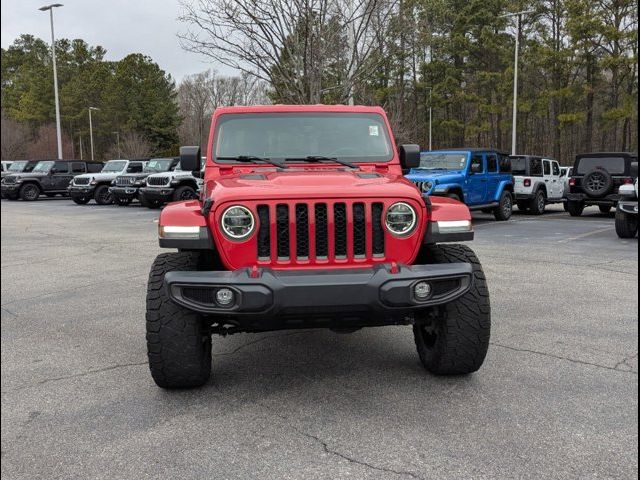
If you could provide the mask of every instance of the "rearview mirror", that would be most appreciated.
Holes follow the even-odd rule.
[[[400,160],[401,166],[403,170],[407,170],[419,167],[420,163],[420,149],[419,145],[411,144],[401,145],[399,148]]]
[[[201,151],[199,146],[184,146],[180,148],[180,166],[183,171],[200,172],[201,166]]]

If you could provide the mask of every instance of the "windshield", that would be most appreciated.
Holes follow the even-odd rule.
[[[527,166],[526,158],[522,157],[510,157],[512,166],[512,174],[516,176],[525,176],[527,173],[526,165]]]
[[[53,167],[55,162],[53,161],[44,161],[40,162],[34,167],[33,172],[47,172]]]
[[[626,172],[626,163],[624,158],[620,157],[592,157],[594,158],[584,157],[579,160],[577,171],[578,175],[584,175],[596,168],[602,168],[607,170],[611,175],[624,175]]]
[[[356,162],[387,162],[393,158],[392,145],[382,116],[375,114],[343,113],[278,113],[274,114],[223,115],[218,122],[215,135],[215,157],[223,157],[217,162],[224,163],[233,162],[235,157],[258,157],[276,160],[295,159],[304,159],[311,156],[335,158]]]
[[[28,162],[26,161],[20,161],[18,162],[13,162],[9,168],[8,169],[9,172],[22,172],[26,166]]]
[[[463,153],[425,153],[421,154],[421,159],[419,169],[436,170],[461,170],[465,169],[467,160],[467,152]]]
[[[147,173],[163,172],[168,171],[171,166],[173,159],[153,159],[148,162],[143,171]]]
[[[125,167],[127,163],[126,161],[110,161],[106,163],[101,171],[101,173],[112,173],[121,172]]]

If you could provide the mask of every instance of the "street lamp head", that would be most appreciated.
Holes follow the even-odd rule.
[[[526,10],[528,11],[523,11],[511,13],[504,14],[499,16],[499,18],[508,18],[518,16],[527,15],[532,14],[537,12],[534,10]]]
[[[96,111],[101,109],[98,109],[100,108],[90,106],[89,108],[88,106],[89,110],[91,110]]]
[[[46,11],[50,10],[54,8],[62,7],[63,5],[64,4],[55,3],[57,4],[52,4],[44,6],[39,8],[40,11]]]

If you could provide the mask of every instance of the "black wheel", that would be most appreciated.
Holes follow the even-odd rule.
[[[99,205],[109,205],[113,203],[113,195],[109,191],[109,187],[106,185],[100,185],[95,189],[94,196],[95,201]]]
[[[597,198],[603,197],[611,191],[614,185],[613,178],[609,172],[601,168],[596,168],[586,174],[582,182],[583,189],[590,197]]]
[[[532,215],[543,215],[545,211],[547,198],[543,191],[537,191],[535,198],[531,201],[530,208]]]
[[[452,193],[450,194],[448,194],[447,197],[449,198],[457,201],[460,202],[462,201],[460,196],[458,194]]]
[[[601,205],[600,204],[599,209],[602,214],[607,214],[611,213],[612,209],[612,206]]]
[[[513,213],[513,198],[510,192],[504,191],[501,196],[499,206],[495,208],[493,212],[496,220],[501,221],[506,221],[510,219]]]
[[[518,201],[517,204],[518,210],[524,212],[528,211],[529,207],[530,207],[530,203],[525,201]]]
[[[173,198],[174,201],[183,201],[188,200],[197,199],[198,197],[196,190],[189,186],[180,186],[174,191]]]
[[[150,370],[155,383],[161,388],[190,388],[200,386],[207,382],[211,371],[211,334],[209,324],[198,314],[173,303],[166,295],[163,278],[168,271],[190,271],[197,270],[199,255],[192,252],[160,254],[153,263],[149,277],[146,304],[146,337]]]
[[[569,202],[565,201],[563,203],[563,208],[565,212],[568,212],[569,210],[568,203]]]
[[[582,214],[584,210],[585,206],[583,202],[569,201],[568,201],[566,205],[567,205],[567,210],[572,217],[580,217]]]
[[[128,206],[132,201],[132,199],[128,198],[123,198],[115,197],[114,195],[113,200],[114,198],[114,203],[120,206]]]
[[[87,204],[90,200],[90,198],[89,197],[81,196],[71,196],[71,198],[75,203],[79,205],[83,205]]]
[[[140,204],[145,207],[151,209],[156,209],[160,207],[160,202],[156,200],[150,200],[146,199],[143,195],[140,195],[139,198]]]
[[[637,216],[631,215],[624,212],[619,209],[616,213],[615,224],[616,232],[620,238],[626,239],[635,238],[638,231],[638,220]]]
[[[489,346],[491,323],[490,298],[485,275],[478,259],[471,249],[463,245],[437,245],[429,247],[425,254],[426,261],[433,264],[456,263],[470,263],[473,267],[473,284],[470,291],[457,300],[441,307],[434,313],[430,314],[413,328],[416,346],[421,362],[429,372],[439,375],[455,375],[472,373],[478,370],[484,362]]]
[[[40,195],[40,188],[36,184],[30,183],[26,183],[28,184],[23,185],[20,189],[19,195],[22,200],[27,201],[34,201],[38,199]]]

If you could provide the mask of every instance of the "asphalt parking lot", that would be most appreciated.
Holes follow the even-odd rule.
[[[509,223],[497,223],[488,215],[476,215],[477,240],[473,244],[487,272],[493,307],[492,343],[485,366],[474,376],[441,379],[425,373],[419,363],[409,326],[371,329],[344,336],[327,331],[284,332],[214,338],[214,377],[204,389],[163,392],[154,385],[147,369],[144,336],[144,295],[149,266],[158,252],[154,211],[133,207],[78,206],[67,200],[57,199],[30,203],[1,201],[2,314],[1,318],[2,478],[66,478],[362,479],[521,478],[637,478],[638,434],[638,240],[622,241],[616,237],[612,217],[589,208],[583,218],[573,219],[556,207],[542,218],[516,214]]]

